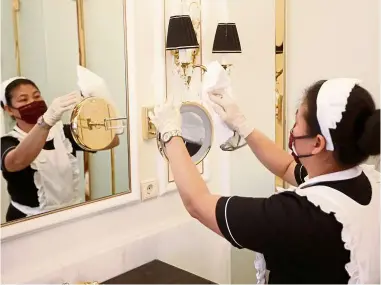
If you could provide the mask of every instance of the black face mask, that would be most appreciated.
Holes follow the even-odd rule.
[[[295,141],[299,139],[304,139],[316,137],[311,135],[298,136],[294,136],[293,133],[293,129],[291,129],[289,137],[289,145],[288,145],[292,155],[296,163],[300,164],[300,158],[304,158],[313,156],[315,154],[298,155],[294,146]]]

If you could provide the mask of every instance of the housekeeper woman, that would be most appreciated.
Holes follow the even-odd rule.
[[[82,98],[80,92],[74,92],[55,99],[48,108],[39,89],[33,81],[22,77],[14,77],[2,83],[1,94],[1,107],[8,115],[15,119],[16,124],[12,131],[1,137],[1,170],[6,181],[11,200],[6,216],[6,221],[10,221],[71,205],[82,201],[79,190],[79,168],[75,152],[82,149],[77,145],[72,136],[69,125],[63,125],[61,119],[64,113],[72,109]],[[120,144],[117,136],[110,148]]]
[[[356,79],[340,78],[318,82],[309,87],[296,114],[296,122],[290,133],[290,147],[292,155],[279,148],[261,132],[253,128],[230,97],[213,94],[209,95],[222,119],[245,139],[256,156],[267,169],[296,187],[283,191],[268,198],[226,197],[211,194],[188,154],[181,138],[181,117],[178,110],[170,103],[157,107],[151,118],[161,134],[170,133],[172,137],[166,144],[166,150],[177,186],[184,204],[190,215],[215,232],[230,241],[235,247],[248,249],[260,253],[256,262],[258,282],[264,282],[265,269],[270,270],[269,283],[308,284],[326,283],[337,284],[352,283],[367,284],[380,284],[380,217],[379,208],[380,174],[372,166],[360,165],[371,155],[380,154],[380,113],[368,91],[361,87]]]

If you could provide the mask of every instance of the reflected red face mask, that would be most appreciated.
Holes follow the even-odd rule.
[[[41,117],[47,110],[47,106],[45,102],[46,101],[40,100],[38,101],[34,101],[31,103],[23,106],[17,109],[19,111],[20,115],[20,119],[24,121],[29,124],[36,124],[39,117]]]

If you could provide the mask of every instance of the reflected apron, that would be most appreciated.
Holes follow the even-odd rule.
[[[79,168],[76,157],[72,153],[73,149],[71,144],[64,134],[62,121],[58,123],[50,129],[47,141],[53,140],[54,146],[54,150],[42,150],[30,166],[33,170],[37,170],[34,174],[34,182],[37,189],[39,207],[31,207],[20,204],[14,201],[10,203],[17,209],[28,216],[45,212],[72,205],[81,202],[81,198],[79,195]],[[28,135],[16,126],[8,135],[16,138],[21,141]]]

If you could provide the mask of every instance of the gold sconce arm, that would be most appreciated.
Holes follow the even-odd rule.
[[[199,64],[193,64],[193,66],[191,67],[195,68],[199,68],[201,69],[203,73],[207,72],[207,67],[203,65]],[[221,64],[221,65],[225,70],[229,71],[230,67],[234,64]]]
[[[120,117],[116,118],[106,118],[102,120],[104,121],[94,121],[90,118],[82,119],[79,120],[81,128],[91,130],[96,129],[103,128],[107,131],[108,130],[125,128],[126,126],[127,125],[123,124],[123,121],[121,126],[112,126],[112,122],[114,121],[127,120],[127,117]]]
[[[195,64],[195,63],[200,50],[199,48],[196,48],[192,50],[190,55],[188,55],[189,59],[185,62],[181,62],[180,59],[180,51],[178,50],[171,50],[171,53],[174,58],[174,63],[177,68],[178,68],[178,72],[180,76],[185,82],[186,86],[189,87],[191,80],[192,76],[193,68],[199,66]],[[188,70],[191,68],[192,70]]]
[[[200,68],[201,69],[203,73],[207,72],[207,68],[203,65],[199,64],[193,64],[192,68],[193,66],[194,70],[196,68]]]

